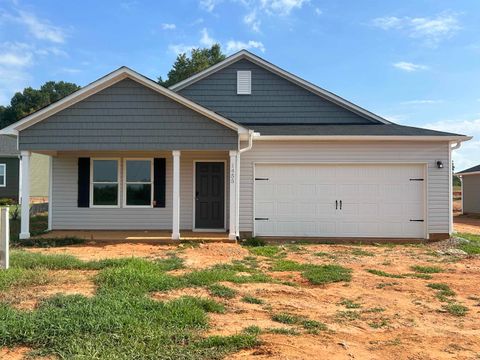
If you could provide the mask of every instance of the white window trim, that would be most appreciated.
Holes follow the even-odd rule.
[[[0,169],[3,168],[4,178],[4,179],[3,183],[0,183],[0,187],[6,187],[6,180],[7,172],[7,168],[5,163],[1,164],[0,165]]]
[[[122,188],[123,192],[123,208],[153,208],[154,186],[153,158],[123,158],[123,184]],[[127,168],[126,163],[128,160],[149,161],[150,163],[150,182],[127,182]],[[150,205],[127,205],[127,184],[151,184]]]
[[[89,198],[90,204],[90,208],[120,208],[120,189],[122,185],[120,181],[121,177],[121,158],[110,158],[99,157],[95,158],[91,158],[90,165],[90,194]],[[93,188],[94,183],[93,180],[93,164],[95,160],[113,160],[117,161],[117,205],[94,205],[93,202],[94,193]],[[106,183],[111,184],[111,182],[104,182]],[[101,183],[100,181],[95,183]]]

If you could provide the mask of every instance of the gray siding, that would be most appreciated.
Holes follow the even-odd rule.
[[[236,132],[130,79],[125,79],[20,132],[19,139],[20,150],[84,150],[88,151],[103,150],[185,150],[208,149],[236,149],[238,145],[238,136]]]
[[[322,98],[303,88],[247,60],[243,59],[196,82],[179,91],[180,94],[235,121],[242,123],[329,123],[342,124],[349,123],[360,124],[378,122],[373,120],[368,120],[353,112]],[[237,95],[237,70],[252,70],[252,95]]]
[[[0,164],[6,164],[6,187],[0,187],[0,198],[10,198],[18,200],[19,190],[19,161],[18,157],[0,157]]]
[[[463,213],[476,213],[480,214],[480,174],[478,175],[465,175],[462,177],[463,187]]]
[[[53,157],[53,179],[52,210],[53,216],[52,228],[56,230],[62,229],[103,230],[115,229],[124,230],[167,230],[172,228],[172,160],[171,153],[163,152],[130,152],[126,153],[110,152],[84,152],[75,154],[59,153],[57,157]],[[166,157],[166,208],[77,208],[77,190],[78,158],[83,156],[90,157],[107,157],[126,158],[137,157],[142,158]],[[228,152],[222,151],[198,151],[192,152],[182,151],[180,159],[180,228],[191,230],[193,226],[193,208],[194,204],[193,193],[193,172],[194,160],[226,160],[226,169],[228,169]],[[226,218],[226,224],[228,228],[228,203],[229,195],[228,186],[225,194],[227,211]],[[121,190],[120,195],[120,204],[123,203],[123,194]],[[122,188],[123,176],[120,176],[120,185]]]
[[[312,142],[284,142],[256,141],[251,151],[243,153],[241,158],[240,187],[240,230],[244,232],[253,232],[254,182],[254,166],[255,162],[294,163],[343,163],[347,162],[360,163],[365,162],[382,163],[427,163],[428,167],[427,190],[428,233],[449,233],[449,175],[448,166],[442,169],[436,168],[436,161],[441,160],[444,164],[448,164],[449,154],[449,142]]]

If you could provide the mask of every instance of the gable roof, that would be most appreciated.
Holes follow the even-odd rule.
[[[131,79],[173,100],[225,126],[236,131],[240,134],[247,134],[249,130],[233,121],[222,116],[160,85],[154,81],[138,73],[127,67],[123,66],[116,70],[93,82],[66,97],[39,110],[0,130],[0,135],[18,135],[18,132],[27,128],[74,104],[118,82],[127,78]]]
[[[465,170],[455,173],[458,175],[463,175],[476,174],[480,174],[480,164],[475,166],[474,166]]]
[[[391,122],[359,106],[354,104],[335,94],[313,84],[293,74],[288,72],[273,64],[253,54],[246,50],[241,50],[222,61],[170,87],[171,90],[177,92],[202,79],[242,59],[247,59],[255,64],[264,68],[309,91],[344,108],[369,119],[371,119],[384,124],[390,124]]]

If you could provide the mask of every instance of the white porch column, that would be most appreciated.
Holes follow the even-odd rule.
[[[29,228],[30,212],[29,214],[30,196],[30,170],[29,172],[30,164],[30,155],[31,155],[29,151],[21,151],[21,210],[21,226],[20,239],[26,239],[30,238]]]
[[[235,240],[237,235],[237,172],[237,161],[238,151],[232,150],[228,152],[230,156],[229,177],[229,240]]]
[[[48,195],[48,229],[46,230],[52,230],[53,214],[53,156],[49,156],[49,174]]]
[[[179,230],[180,224],[180,151],[172,151],[173,161],[173,197],[172,210],[173,214],[172,223],[172,240],[180,240],[180,228]]]

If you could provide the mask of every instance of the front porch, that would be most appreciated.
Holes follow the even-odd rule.
[[[164,242],[184,240],[222,242],[229,240],[234,242],[238,237],[238,176],[239,152],[235,150],[176,150],[172,151],[68,151],[44,153],[51,157],[50,165],[48,233],[41,237],[56,238],[72,236],[95,241],[147,241]],[[31,152],[22,150],[22,203],[28,202],[30,190],[28,184],[30,175],[29,162]],[[30,238],[30,231],[28,207],[22,207],[20,239]],[[138,191],[138,186],[146,190]],[[103,191],[105,186],[109,192]]]
[[[53,230],[44,234],[35,237],[35,238],[56,239],[71,237],[79,238],[87,241],[103,243],[143,243],[166,244],[178,243],[178,240],[172,240],[172,231],[168,230],[151,231],[121,230]],[[235,243],[237,240],[230,240],[228,234],[223,232],[195,232],[186,230],[181,232],[181,237],[180,241],[196,242],[201,243]]]

